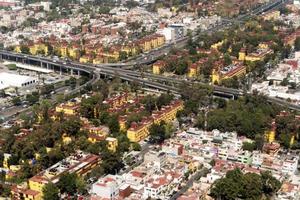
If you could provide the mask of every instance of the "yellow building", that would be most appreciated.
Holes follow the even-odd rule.
[[[88,132],[88,140],[93,143],[105,140],[109,134],[109,128],[104,126],[94,127],[95,126],[90,126],[88,127],[82,128]]]
[[[167,64],[163,61],[158,61],[154,63],[152,67],[153,73],[154,74],[161,74],[164,69],[166,65]]]
[[[143,52],[147,52],[150,51],[152,47],[151,46],[151,40],[149,39],[141,39],[138,43],[139,46]]]
[[[198,69],[199,71],[198,66],[195,62],[194,64],[193,64],[189,67],[188,76],[188,77],[193,78],[191,77],[196,77],[198,74]]]
[[[211,46],[212,49],[217,49],[223,45],[224,41],[224,40],[221,41],[216,43],[212,45]]]
[[[35,55],[42,53],[40,54],[48,55],[49,51],[48,53],[48,46],[40,42],[29,46],[29,50],[30,54]]]
[[[78,113],[79,107],[78,103],[69,101],[70,102],[59,104],[61,105],[56,106],[55,111],[58,112],[62,112],[67,115],[76,115]]]
[[[129,55],[133,56],[137,54],[137,50],[135,46],[133,45],[125,45],[127,46],[122,46],[121,51],[125,51],[129,57]]]
[[[13,186],[11,189],[11,198],[15,200],[20,200],[18,199],[27,200],[42,200],[42,193],[34,190],[23,188],[22,188],[18,186]]]
[[[87,63],[91,62],[91,60],[90,56],[86,55],[85,55],[81,57],[80,56],[79,62],[82,63]]]
[[[274,142],[275,140],[275,131],[273,130],[269,131],[266,131],[265,134],[265,140],[270,143]]]
[[[212,71],[212,75],[211,79],[212,77],[212,82],[213,84],[218,83],[220,82],[220,78],[218,70],[214,69]]]
[[[69,56],[70,58],[74,59],[78,59],[80,56],[80,49],[75,47],[71,47],[73,48],[68,48]]]
[[[116,138],[108,137],[106,138],[107,144],[108,151],[109,150],[113,152],[116,152],[118,145],[118,140]]]
[[[94,59],[93,60],[93,64],[101,64],[105,62],[105,60],[103,56],[98,56]]]
[[[151,40],[151,48],[154,49],[158,47],[159,46],[158,43],[158,38],[156,37],[152,37]]]
[[[245,66],[241,64],[233,65],[235,64],[228,66],[226,71],[225,72],[221,71],[221,80],[229,79],[235,77],[235,76],[237,77],[241,77],[246,74],[246,66]],[[227,69],[230,68],[230,67],[232,66],[232,68],[231,69]]]
[[[1,164],[3,164],[3,168],[10,170],[13,172],[17,172],[18,171],[21,169],[21,165],[9,165],[9,164],[8,162],[11,156],[11,154],[4,153],[3,163]]]
[[[40,43],[35,44],[37,51],[38,52],[43,52],[44,55],[48,55],[49,51],[48,46],[43,43],[40,42]]]
[[[29,45],[29,50],[30,54],[35,55],[36,55],[38,50],[36,46],[35,45],[31,45],[30,47]]]
[[[241,61],[244,61],[246,56],[246,49],[242,48],[239,53],[239,58],[237,58]]]
[[[46,152],[48,153],[54,149],[50,147],[46,147]]]
[[[62,137],[63,143],[66,145],[72,142],[72,138],[68,136],[66,135],[68,134],[63,134]]]
[[[30,189],[36,191],[36,192],[40,192],[42,193],[44,186],[49,183],[50,180],[51,182],[51,179],[46,177],[38,176],[37,175],[33,177],[28,180],[28,185]]]
[[[126,131],[127,130],[126,123],[126,116],[120,116],[118,121],[120,126],[120,130],[122,131]]]
[[[28,180],[29,189],[42,193],[44,187],[47,183],[51,182],[55,184],[59,181],[60,176],[64,173],[75,173],[80,176],[84,176],[94,168],[99,165],[99,164],[101,160],[99,156],[91,154],[80,152],[82,151],[77,151],[76,153],[68,157],[62,161],[57,163],[49,168],[45,170],[37,175],[34,176]],[[68,162],[68,165],[64,164]]]
[[[271,45],[271,44],[267,42],[263,42],[259,44],[258,47],[260,49],[270,49]]]
[[[262,18],[265,20],[278,20],[280,16],[280,11],[276,10],[269,12],[263,15]]]
[[[59,49],[59,51],[62,57],[68,57],[68,48],[67,44],[63,44]]]
[[[176,115],[178,111],[183,109],[183,103],[180,101],[173,101],[169,106],[165,106],[159,111],[154,112],[152,113],[152,117],[142,121],[141,123],[132,123],[130,128],[127,131],[127,135],[128,139],[132,142],[138,142],[144,139],[149,136],[149,130],[150,126],[154,123],[160,123],[161,121],[165,121],[166,123],[170,122],[176,118]]]
[[[134,123],[133,123],[129,129],[127,131],[127,135],[128,139],[132,142],[138,142],[144,139],[149,136],[149,127],[150,127],[152,123],[150,122],[147,123],[145,122],[140,124]]]
[[[295,136],[293,134],[290,140],[290,147],[294,145],[295,141]]]
[[[242,61],[254,62],[257,61],[263,61],[267,55],[271,54],[272,53],[274,52],[271,49],[267,48],[260,48],[258,49],[254,52],[251,53],[247,55],[245,51],[246,50],[241,50],[239,53],[239,60]]]
[[[21,46],[19,45],[17,46],[15,46],[14,51],[18,53],[21,53]]]
[[[9,169],[8,159],[9,160],[11,156],[11,154],[4,153],[3,163],[3,167],[6,169]]]
[[[162,35],[157,35],[157,40],[158,46],[161,46],[165,44],[165,37]]]

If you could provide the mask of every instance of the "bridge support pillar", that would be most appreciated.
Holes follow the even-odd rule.
[[[41,60],[40,65],[40,67],[43,68],[43,62]]]
[[[49,63],[46,64],[47,70],[49,70]]]
[[[70,70],[71,76],[73,76],[73,69]]]
[[[77,73],[78,76],[80,76],[80,70],[78,70]]]
[[[62,75],[62,67],[60,65],[60,75]]]

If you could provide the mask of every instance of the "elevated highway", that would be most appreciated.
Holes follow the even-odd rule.
[[[84,64],[77,62],[69,62],[43,57],[34,56],[11,52],[10,51],[0,50],[0,58],[17,62],[28,63],[63,73],[77,74],[79,75],[84,74],[89,75],[91,79],[96,80],[100,78],[99,76],[109,76],[111,77],[118,76],[123,80],[131,82],[134,81],[139,83],[144,86],[165,91],[169,91],[177,94],[180,92],[178,85],[184,83],[192,84],[193,82],[171,77],[165,77],[160,75],[156,75],[148,73],[144,73],[128,70],[137,65],[141,65],[150,63],[171,50],[171,48],[185,46],[188,39],[188,37],[184,37],[174,42],[166,45],[158,49],[152,51],[146,55],[138,57],[134,60],[128,63],[111,63],[98,65]],[[253,15],[258,15],[278,7],[287,2],[287,0],[274,0],[269,3],[259,7],[244,15],[237,17],[237,20],[243,20]],[[245,93],[241,90],[217,86],[212,86],[214,94],[219,95],[224,95],[230,97],[238,97]],[[274,98],[269,98],[269,101],[291,108],[291,109],[300,111],[300,105],[296,105]],[[230,22],[222,22],[222,23],[205,31],[208,33],[223,29],[232,24]],[[194,39],[198,36],[194,33]]]
[[[91,79],[95,80],[99,79],[101,75],[104,76],[114,77],[117,76],[121,78],[122,80],[132,82],[134,81],[141,84],[143,86],[164,91],[169,91],[175,94],[179,94],[180,93],[178,85],[185,82],[189,84],[193,83],[192,81],[188,81],[156,75],[151,74],[147,73],[142,74],[139,72],[124,69],[116,68],[115,65],[117,64],[94,65],[88,64],[84,64],[76,62],[66,62],[59,60],[53,60],[48,58],[33,56],[6,51],[0,50],[0,58],[6,60],[11,60],[17,62],[27,63],[34,64],[38,66],[50,69],[57,71],[68,73],[86,74],[91,77]],[[245,93],[241,90],[217,86],[213,86],[213,93],[216,95],[224,95],[230,97],[236,97],[241,96]],[[297,111],[300,111],[300,105],[296,105],[276,98],[268,98],[268,101],[284,106]]]

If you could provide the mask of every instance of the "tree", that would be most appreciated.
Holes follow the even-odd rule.
[[[260,175],[253,173],[249,173],[243,174],[240,169],[235,169],[227,172],[225,177],[219,179],[213,184],[210,195],[216,199],[228,200],[239,199],[261,199],[263,194],[270,197],[273,194],[280,188],[280,182],[275,178],[268,172],[264,172]]]
[[[101,154],[102,158],[102,164],[101,164],[103,168],[105,173],[108,174],[115,174],[120,171],[120,170],[124,165],[123,163],[120,155],[109,152],[111,151],[106,151]]]
[[[9,64],[5,66],[10,70],[17,70],[17,65],[15,64]]]
[[[70,136],[76,136],[79,130],[80,130],[81,124],[80,119],[76,117],[70,117],[70,118],[62,123],[62,128],[64,132],[65,133],[69,135]]]
[[[30,105],[32,105],[39,101],[39,94],[36,92],[32,92],[32,94],[30,94],[26,95],[26,101],[28,101]]]
[[[149,129],[150,137],[150,142],[152,143],[159,144],[163,142],[166,138],[166,131],[163,123],[159,124],[152,124]]]
[[[265,172],[261,172],[261,175],[263,187],[263,192],[266,194],[271,196],[271,195],[279,190],[281,186],[281,182],[279,181],[274,177],[272,175],[270,171],[263,171]]]
[[[49,183],[44,186],[46,187],[43,187],[43,199],[46,200],[58,200],[60,199],[59,194],[59,189],[51,182],[49,182]]]
[[[251,151],[251,152],[256,149],[256,144],[253,142],[243,142],[242,150],[243,149],[244,150]]]
[[[126,51],[121,51],[120,54],[120,58],[119,58],[122,62],[122,60],[126,60],[128,57],[128,55]]]
[[[66,173],[62,174],[59,180],[57,185],[61,192],[61,193],[74,194],[76,193],[77,189],[77,184],[76,186],[77,178],[77,174],[75,173]]]
[[[294,43],[295,46],[295,50],[297,51],[300,51],[300,37],[297,37],[295,41],[295,45]]]
[[[16,106],[21,104],[21,100],[20,97],[14,97],[12,100],[13,105],[15,105]]]
[[[224,64],[227,66],[231,64],[232,64],[232,60],[229,54],[226,53],[224,56]]]
[[[41,88],[40,93],[43,95],[48,95],[55,89],[53,84],[47,84],[49,85],[45,85]]]
[[[26,46],[23,45],[20,47],[21,53],[25,54],[29,54],[30,53],[30,49]]]
[[[137,151],[141,151],[141,145],[139,143],[135,142],[136,143],[132,143],[132,150]]]
[[[107,124],[111,133],[114,134],[119,133],[120,129],[119,121],[118,120],[117,115],[113,115],[109,118],[108,123],[109,124]]]

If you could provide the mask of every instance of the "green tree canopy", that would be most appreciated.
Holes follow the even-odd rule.
[[[59,189],[51,182],[47,183],[43,189],[43,199],[46,200],[58,200],[60,199],[59,194]]]

